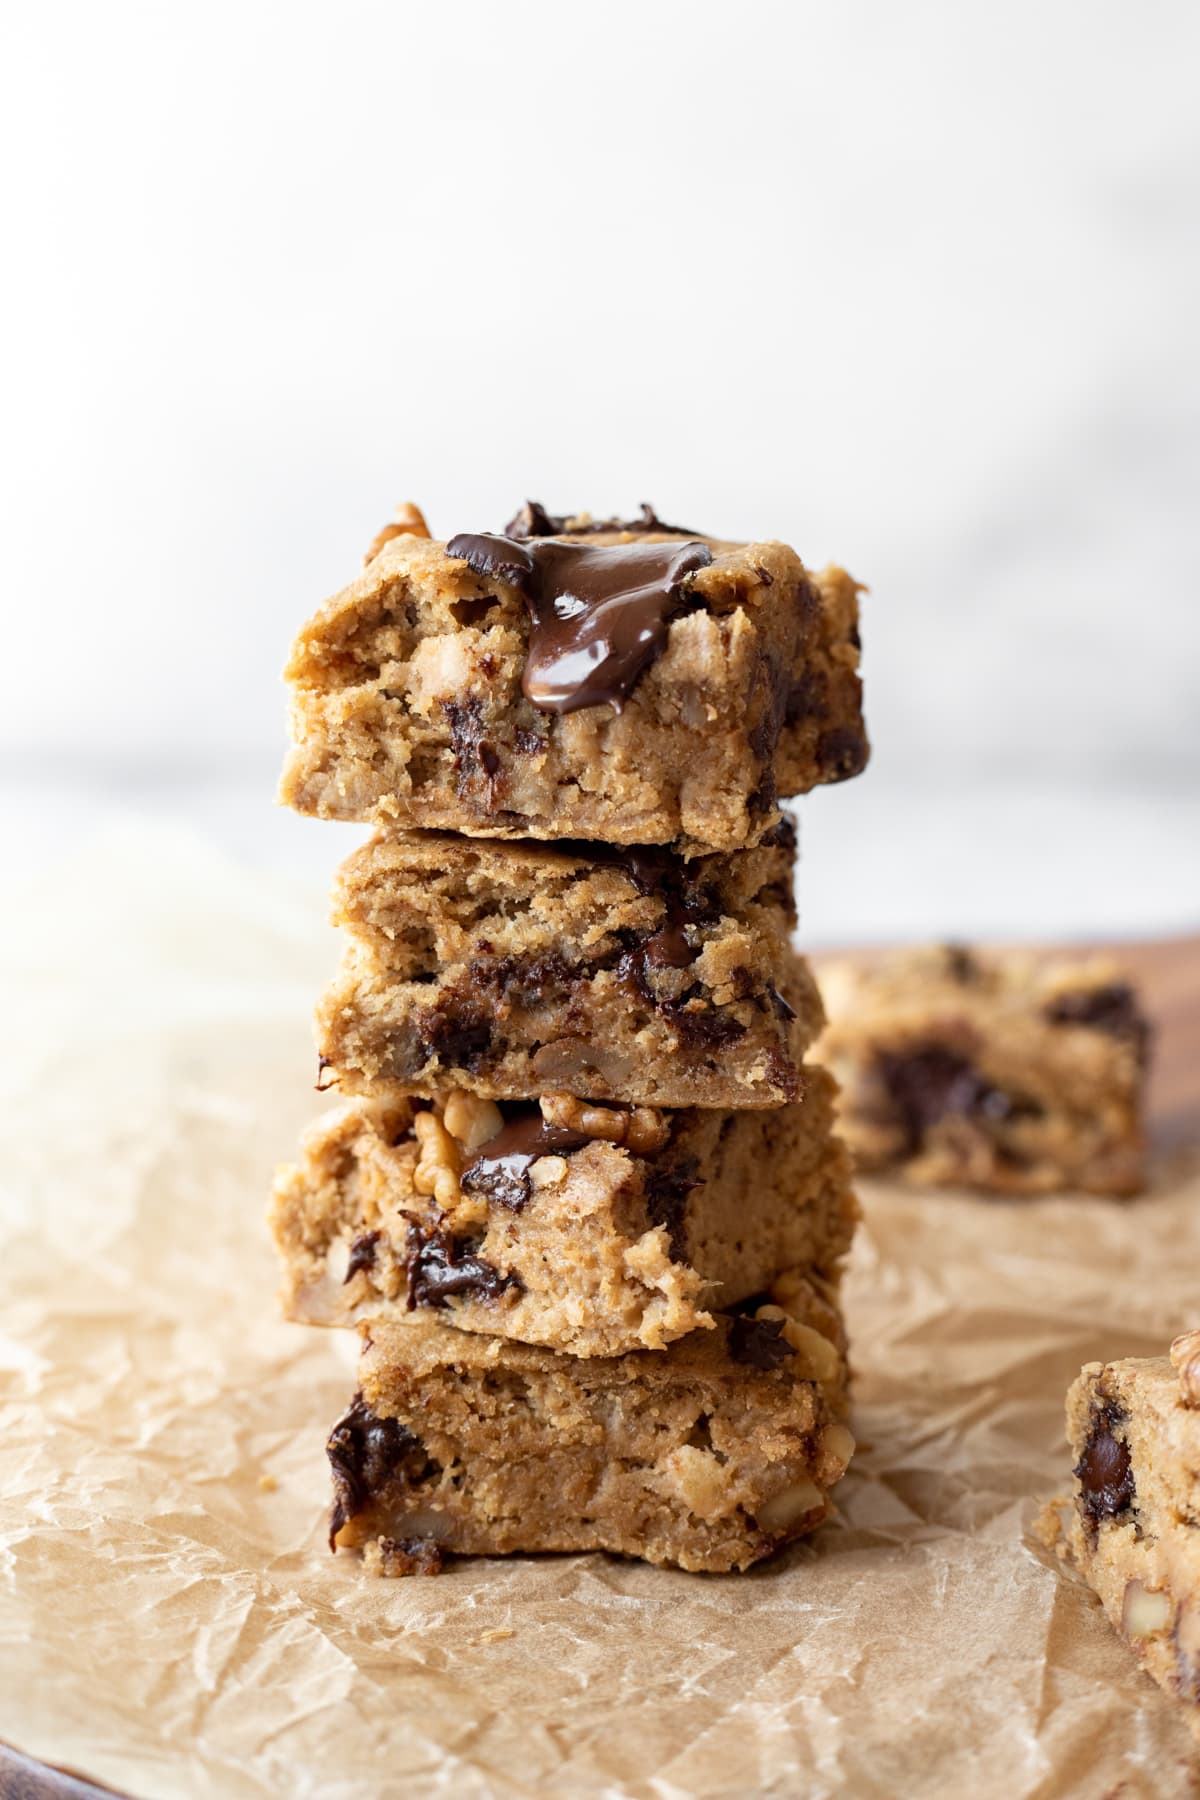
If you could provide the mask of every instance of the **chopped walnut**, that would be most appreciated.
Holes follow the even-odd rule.
[[[1170,1348],[1171,1361],[1177,1371],[1181,1401],[1186,1407],[1200,1407],[1200,1329],[1194,1329],[1177,1336]]]
[[[421,511],[416,505],[408,501],[397,506],[393,520],[379,531],[371,543],[364,557],[364,566],[368,565],[379,553],[386,544],[399,536],[408,535],[429,539],[431,534]]]
[[[636,1107],[631,1110],[593,1106],[568,1094],[551,1094],[542,1097],[540,1104],[543,1117],[548,1124],[573,1130],[589,1138],[611,1142],[639,1155],[651,1154],[665,1147],[669,1136],[669,1127],[662,1113],[651,1107]]]
[[[436,1114],[429,1110],[416,1113],[413,1123],[413,1132],[418,1144],[418,1156],[412,1182],[417,1193],[432,1196],[441,1207],[449,1209],[456,1206],[460,1198],[458,1153],[455,1143]]]
[[[448,1097],[445,1103],[442,1121],[446,1129],[468,1152],[476,1150],[500,1132],[505,1122],[499,1108],[493,1101],[456,1089]]]

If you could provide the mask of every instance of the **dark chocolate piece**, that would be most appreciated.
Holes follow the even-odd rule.
[[[537,1107],[516,1111],[509,1109],[510,1114],[500,1132],[477,1149],[466,1162],[461,1178],[461,1189],[514,1212],[520,1212],[530,1200],[532,1188],[529,1171],[537,1159],[549,1154],[568,1155],[592,1140],[571,1128],[549,1125]]]
[[[442,1308],[453,1297],[460,1295],[483,1301],[495,1300],[510,1287],[520,1287],[519,1279],[513,1274],[503,1274],[493,1265],[475,1253],[478,1240],[456,1237],[445,1227],[428,1228],[418,1223],[412,1223],[406,1237],[407,1284],[406,1303],[409,1311],[419,1307]]]
[[[444,1010],[431,1008],[416,1019],[419,1068],[423,1067],[436,1057],[443,1066],[457,1065],[472,1071],[476,1070],[485,1058],[493,1042],[493,1022],[486,1012],[470,1003]]]
[[[1139,1063],[1144,1063],[1148,1054],[1151,1028],[1139,1009],[1136,995],[1129,983],[1113,982],[1093,988],[1064,992],[1046,1004],[1043,1015],[1052,1023],[1084,1026],[1129,1043],[1134,1047]]]
[[[527,956],[516,954],[490,958],[485,952],[469,963],[470,982],[476,991],[486,991],[504,999],[510,1006],[527,1007],[560,1000],[582,977],[580,969],[556,951],[547,951]],[[482,942],[477,948],[484,950]]]
[[[1115,1437],[1115,1427],[1124,1421],[1126,1414],[1110,1400],[1094,1409],[1089,1435],[1074,1473],[1080,1484],[1079,1504],[1094,1530],[1102,1520],[1115,1517],[1127,1510],[1134,1501],[1136,1490],[1128,1446]]]
[[[780,1366],[786,1358],[795,1354],[793,1347],[783,1335],[783,1320],[760,1320],[741,1313],[732,1318],[728,1340],[729,1355],[733,1361],[760,1371],[768,1371]]]
[[[978,979],[980,972],[979,964],[973,952],[966,946],[959,944],[946,944],[943,949],[946,972],[949,978],[961,985],[971,985]]]
[[[501,762],[496,750],[486,739],[480,699],[472,696],[462,701],[442,701],[441,705],[448,722],[454,758],[456,790],[461,799],[471,799],[476,793],[482,780],[489,802],[493,799],[495,779],[500,770]]]
[[[538,502],[526,501],[504,528],[504,535],[518,541],[562,535],[569,531],[572,536],[595,535],[601,533],[668,533],[683,537],[703,537],[708,535],[682,526],[668,524],[658,518],[650,503],[640,503],[639,518],[632,520],[591,520],[585,523],[579,522],[579,514],[552,515]]]
[[[821,734],[817,740],[816,757],[823,779],[830,783],[839,782],[857,776],[866,767],[869,756],[869,748],[865,735],[852,727],[835,727]]]
[[[881,1052],[875,1061],[893,1109],[905,1129],[907,1154],[917,1153],[928,1130],[947,1116],[957,1115],[996,1125],[1021,1115],[1031,1116],[1038,1110],[1032,1102],[1006,1092],[987,1082],[967,1057],[942,1045],[935,1044],[896,1052]]]
[[[647,667],[664,649],[670,620],[682,605],[686,579],[713,561],[709,547],[698,541],[591,546],[552,538],[519,540],[491,534],[458,534],[447,543],[447,554],[465,561],[478,574],[516,586],[525,597],[531,622],[522,689],[539,709],[563,715],[591,705],[609,704],[619,713]]]
[[[357,1236],[351,1243],[348,1263],[343,1285],[348,1284],[357,1273],[373,1269],[376,1261],[376,1249],[382,1234],[379,1230],[372,1230]]]
[[[334,1500],[330,1523],[330,1547],[334,1549],[336,1537],[344,1524],[362,1510],[381,1487],[398,1475],[414,1485],[439,1472],[439,1465],[429,1458],[420,1440],[396,1419],[379,1417],[366,1405],[360,1392],[332,1430],[326,1448],[333,1476]]]
[[[689,1196],[702,1182],[697,1158],[685,1157],[673,1163],[655,1163],[651,1167],[646,1180],[645,1193],[648,1215],[653,1226],[663,1225],[667,1229],[672,1259],[683,1261],[687,1246],[685,1220]]]

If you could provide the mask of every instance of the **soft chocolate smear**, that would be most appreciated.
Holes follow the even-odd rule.
[[[1082,1510],[1095,1528],[1101,1520],[1115,1517],[1127,1510],[1134,1500],[1136,1490],[1128,1446],[1115,1436],[1115,1427],[1125,1419],[1125,1413],[1112,1402],[1106,1402],[1094,1410],[1088,1438],[1074,1473],[1080,1484],[1079,1502]]]
[[[494,1020],[478,1005],[466,1000],[429,1009],[418,1014],[414,1020],[417,1068],[409,1072],[415,1074],[436,1058],[443,1067],[458,1066],[473,1072],[485,1061],[493,1045]]]
[[[1047,1003],[1043,1013],[1051,1023],[1080,1025],[1132,1044],[1140,1062],[1145,1062],[1149,1049],[1150,1029],[1147,1021],[1140,1011],[1134,990],[1128,983],[1114,982],[1092,988],[1063,992]]]
[[[698,1160],[692,1157],[683,1157],[673,1162],[658,1162],[652,1165],[646,1179],[645,1195],[648,1213],[652,1226],[666,1226],[672,1258],[676,1261],[683,1261],[687,1246],[686,1217],[689,1196],[702,1182]]]
[[[357,1273],[371,1270],[375,1267],[377,1246],[382,1233],[376,1229],[357,1236],[351,1243],[346,1273],[342,1285],[348,1284]]]
[[[638,518],[633,520],[590,520],[585,523],[572,523],[580,518],[578,514],[552,515],[537,501],[526,501],[504,528],[504,535],[518,541],[563,535],[569,529],[572,536],[596,535],[602,533],[667,533],[684,537],[702,537],[708,534],[662,521],[649,503],[641,502]]]
[[[935,1044],[900,1052],[880,1052],[876,1066],[894,1111],[904,1127],[909,1154],[917,1152],[927,1131],[945,1117],[960,1115],[996,1125],[1038,1111],[1034,1103],[1008,1093],[989,1083],[967,1057],[945,1046]]]
[[[528,1108],[508,1118],[500,1131],[476,1150],[466,1162],[461,1178],[462,1190],[515,1212],[521,1211],[531,1198],[532,1187],[530,1173],[533,1163],[543,1156],[554,1154],[565,1156],[591,1142],[584,1134],[568,1128],[547,1124],[539,1108]]]
[[[347,1521],[359,1513],[386,1482],[399,1475],[414,1485],[439,1472],[439,1466],[429,1458],[420,1440],[398,1419],[380,1417],[371,1410],[359,1392],[330,1435],[326,1448],[333,1477],[334,1499],[330,1522],[330,1547],[334,1548],[337,1535]]]
[[[645,670],[665,647],[670,619],[683,603],[682,590],[688,578],[712,562],[712,551],[700,541],[592,546],[552,537],[523,540],[491,534],[459,534],[447,543],[447,555],[464,560],[476,573],[515,586],[524,595],[532,623],[521,688],[540,710],[561,714],[606,703],[619,713]]]
[[[783,1335],[783,1320],[758,1319],[739,1313],[731,1322],[728,1341],[729,1355],[734,1362],[763,1371],[768,1371],[781,1365],[786,1358],[795,1354],[793,1347]]]
[[[502,1273],[492,1264],[477,1254],[478,1239],[458,1238],[444,1227],[429,1228],[413,1222],[406,1237],[407,1291],[405,1300],[410,1311],[420,1307],[441,1308],[452,1298],[462,1296],[478,1301],[493,1301],[509,1288],[521,1285],[516,1275]]]

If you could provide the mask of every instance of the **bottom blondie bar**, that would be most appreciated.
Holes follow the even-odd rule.
[[[1088,1364],[1071,1388],[1067,1402],[1067,1433],[1076,1461],[1074,1495],[1052,1502],[1038,1521],[1038,1535],[1095,1590],[1113,1627],[1127,1642],[1144,1668],[1164,1689],[1188,1702],[1191,1728],[1200,1736],[1200,1330],[1176,1338],[1168,1358]]]
[[[692,1334],[662,1352],[637,1351],[619,1357],[581,1359],[439,1325],[373,1326],[365,1333],[359,1392],[328,1440],[334,1487],[331,1546],[361,1548],[368,1571],[388,1575],[437,1572],[445,1555],[604,1550],[696,1571],[741,1570],[817,1527],[830,1513],[829,1495],[851,1457],[854,1439],[838,1415],[845,1397],[845,1355],[837,1311],[798,1278],[786,1284],[787,1312],[775,1304],[721,1316],[717,1330]]]

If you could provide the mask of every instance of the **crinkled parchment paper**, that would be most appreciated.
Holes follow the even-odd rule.
[[[99,844],[21,897],[5,932],[7,1048],[0,1318],[0,1741],[142,1796],[261,1796],[691,1795],[1160,1796],[1188,1792],[1191,1741],[1172,1703],[1135,1669],[1086,1591],[1059,1575],[1026,1537],[1032,1502],[1064,1482],[1063,1395],[1084,1360],[1161,1350],[1175,1330],[1200,1320],[1199,1182],[1178,1172],[1137,1205],[909,1197],[872,1185],[849,1294],[861,1453],[841,1492],[841,1517],[809,1544],[746,1577],[693,1577],[595,1556],[461,1563],[437,1580],[369,1581],[324,1546],[325,1436],[353,1386],[347,1342],[278,1322],[262,1211],[271,1169],[316,1107],[307,1012],[335,957],[318,903],[235,872],[191,842],[146,830]]]

